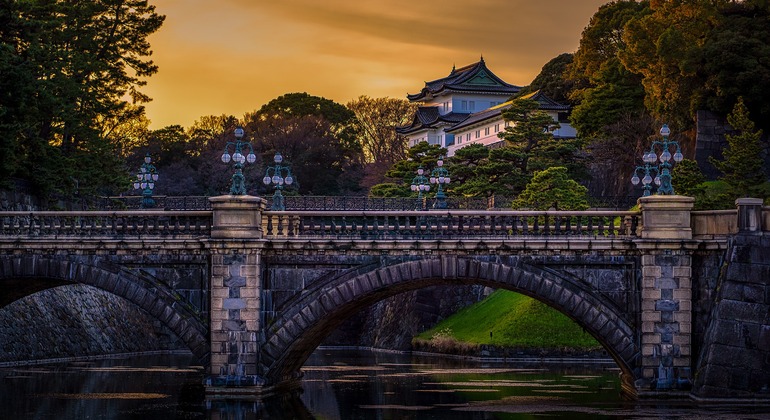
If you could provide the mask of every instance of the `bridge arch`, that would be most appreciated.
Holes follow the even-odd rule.
[[[35,279],[44,279],[50,282],[50,287],[76,283],[92,286],[130,301],[162,323],[181,339],[201,363],[206,363],[209,357],[208,330],[195,313],[182,302],[169,288],[95,257],[51,257],[36,255],[0,257],[0,287],[4,280]],[[28,288],[25,295],[13,296],[16,300],[49,287],[41,286]],[[11,301],[3,301],[4,306]]]
[[[260,354],[260,369],[268,384],[278,385],[296,380],[300,368],[322,340],[344,320],[361,309],[395,294],[435,285],[479,284],[495,288],[507,289],[536,298],[568,316],[580,325],[601,343],[622,370],[623,388],[633,393],[633,380],[639,377],[640,346],[633,328],[606,298],[590,290],[584,285],[533,266],[521,264],[515,266],[498,262],[483,261],[469,257],[448,255],[381,266],[363,274],[343,274],[306,293],[287,305],[288,309],[266,327],[266,342]]]

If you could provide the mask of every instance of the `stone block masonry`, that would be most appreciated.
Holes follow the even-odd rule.
[[[704,344],[700,355],[692,394],[700,398],[731,398],[770,399],[770,279],[767,275],[770,269],[770,234],[749,234],[736,235],[731,241],[725,268],[719,280],[715,305],[704,338]]]

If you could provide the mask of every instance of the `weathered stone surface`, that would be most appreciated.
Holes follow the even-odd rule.
[[[137,306],[119,297],[92,287],[83,285],[70,285],[43,291],[14,302],[0,310],[0,362],[85,356],[146,351],[186,349],[185,344],[174,333]]]

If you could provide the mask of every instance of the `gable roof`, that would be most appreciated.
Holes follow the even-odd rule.
[[[454,125],[466,118],[468,114],[449,113],[442,115],[440,114],[438,106],[421,106],[416,110],[413,120],[411,124],[407,126],[395,127],[398,134],[409,134],[424,129],[432,129],[436,128],[440,125]]]
[[[454,67],[448,76],[425,83],[425,87],[417,94],[407,94],[407,98],[411,101],[423,101],[428,100],[447,92],[484,93],[489,94],[512,95],[519,92],[521,88],[507,83],[498,77],[490,70],[486,66],[483,56],[479,62],[475,63],[456,69]]]
[[[539,103],[539,110],[550,111],[569,111],[570,105],[564,105],[554,101],[539,90],[530,94],[500,104],[479,112],[468,115],[464,120],[445,131],[448,132],[454,132],[484,121],[499,118],[504,111],[509,108],[516,99],[533,99]]]

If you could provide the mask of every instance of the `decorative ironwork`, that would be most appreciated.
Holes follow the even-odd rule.
[[[641,170],[644,176],[640,179],[643,186],[643,196],[650,196],[653,182],[657,185],[657,194],[664,195],[673,195],[674,191],[671,182],[671,172],[672,165],[669,160],[679,163],[684,159],[677,141],[669,141],[670,130],[665,123],[659,131],[664,141],[653,141],[649,150],[643,157],[644,165],[635,167],[631,181],[633,185],[637,185],[641,182],[638,174]],[[670,151],[670,147],[675,147],[675,153],[672,155]],[[661,151],[660,155],[658,156],[656,147],[660,147]],[[654,171],[655,179],[651,176]]]
[[[236,142],[227,142],[221,159],[225,163],[229,163],[232,159],[235,171],[232,177],[232,183],[230,191],[230,195],[242,195],[246,194],[245,179],[242,170],[244,162],[253,163],[256,161],[256,156],[253,152],[252,146],[250,142],[244,142],[240,140],[244,137],[244,131],[241,127],[237,127],[234,132]],[[249,149],[249,154],[244,156],[241,150],[247,146]],[[232,155],[229,154],[228,149],[230,145],[234,145],[234,151]]]
[[[265,235],[272,236],[326,238],[395,239],[418,239],[487,238],[525,236],[558,236],[613,237],[623,238],[636,237],[640,213],[627,211],[481,211],[419,211],[382,212],[338,211],[312,212],[303,211],[263,212]]]
[[[197,237],[211,235],[212,212],[208,211],[177,212],[163,211],[117,211],[113,212],[97,211],[58,212],[54,211],[41,211],[39,212],[0,212],[0,235],[32,236],[39,237],[49,236],[58,238],[71,236],[78,237],[155,236],[170,237]]]

